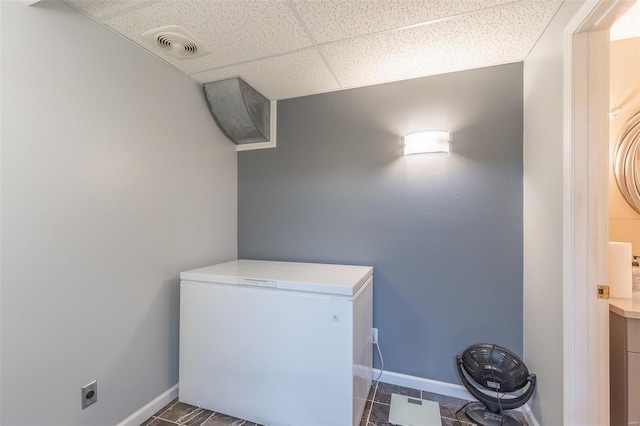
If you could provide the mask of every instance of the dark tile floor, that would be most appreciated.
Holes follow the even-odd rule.
[[[457,411],[469,401],[442,395],[380,382],[373,385],[369,394],[360,426],[391,426],[388,422],[391,396],[392,393],[410,396],[438,402],[440,407],[442,426],[469,426],[474,425],[466,417],[463,410]],[[177,425],[186,426],[260,426],[255,423],[227,416],[222,414],[199,408],[174,400],[147,420],[140,426],[173,426]],[[515,413],[525,426],[526,422],[520,413]]]

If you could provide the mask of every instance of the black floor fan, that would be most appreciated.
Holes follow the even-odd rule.
[[[522,424],[517,417],[508,412],[525,404],[534,392],[536,384],[536,374],[530,374],[524,363],[516,354],[498,345],[482,343],[473,345],[456,357],[458,373],[465,387],[479,402],[471,403],[466,406],[465,411],[467,417],[477,424],[485,426],[518,426]]]

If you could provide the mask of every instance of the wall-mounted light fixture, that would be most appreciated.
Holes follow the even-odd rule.
[[[413,154],[432,153],[449,153],[449,131],[423,131],[409,134],[404,137],[404,144],[403,155],[405,156]]]

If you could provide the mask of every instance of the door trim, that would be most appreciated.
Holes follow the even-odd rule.
[[[596,297],[597,284],[607,282],[608,218],[608,182],[609,30],[612,24],[633,4],[633,0],[587,1],[564,30],[564,60],[563,211],[563,326],[564,424],[609,426],[608,301]]]

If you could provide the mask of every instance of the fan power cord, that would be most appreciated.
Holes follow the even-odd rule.
[[[501,403],[501,398],[502,398],[499,393],[499,385],[495,377],[494,370],[495,369],[491,368],[491,371],[494,384],[496,391],[496,398],[497,398],[500,410],[500,425],[502,426],[503,424],[504,418],[503,409]],[[493,355],[496,344],[492,344],[492,346],[490,356],[490,360],[493,360]]]
[[[381,366],[380,371],[377,377],[374,381],[374,384],[378,385],[377,384],[382,375],[384,371],[384,361],[380,346],[378,339],[373,343],[377,346],[376,347],[381,361]]]
[[[455,415],[455,416],[458,426],[463,426],[459,417],[459,413],[463,410],[474,401],[470,401],[465,404],[461,406],[456,410]],[[465,425],[467,424],[465,421]]]

